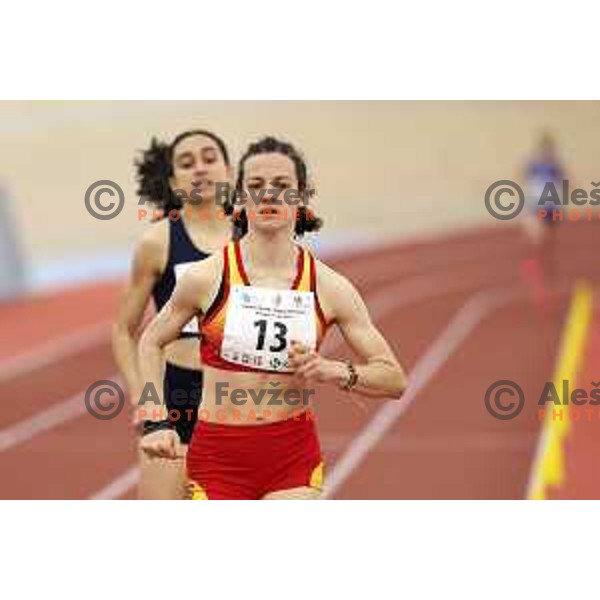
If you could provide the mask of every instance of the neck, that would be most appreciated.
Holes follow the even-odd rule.
[[[268,234],[251,230],[246,235],[241,242],[247,253],[252,264],[258,268],[268,267],[275,268],[286,268],[293,262],[296,255],[296,250],[294,242],[290,236],[289,231],[285,230],[281,230]]]

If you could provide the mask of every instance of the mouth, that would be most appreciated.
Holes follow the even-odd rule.
[[[261,208],[258,212],[259,215],[264,216],[271,216],[278,217],[282,214],[281,213],[277,208],[273,207],[266,206],[266,207]]]
[[[196,180],[191,182],[191,183],[194,188],[209,187],[212,182],[209,180],[203,179],[199,179],[201,180]]]

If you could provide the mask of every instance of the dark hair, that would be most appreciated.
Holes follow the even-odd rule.
[[[225,203],[224,208],[226,214],[231,215],[234,211],[234,205],[237,191],[242,189],[244,174],[244,165],[248,158],[256,155],[268,153],[279,153],[291,159],[294,164],[300,192],[307,198],[313,195],[314,190],[309,189],[308,180],[308,173],[306,163],[299,151],[291,144],[272,137],[266,137],[250,145],[239,161],[237,179],[231,201]],[[317,231],[323,226],[323,220],[315,215],[312,210],[308,209],[304,204],[298,207],[299,213],[295,225],[295,235],[301,237],[305,232]],[[245,209],[242,209],[233,220],[233,237],[238,240],[248,232],[248,221]]]
[[[230,160],[226,145],[222,139],[212,132],[205,130],[190,130],[177,135],[171,143],[167,144],[152,137],[150,148],[143,152],[141,160],[135,160],[135,166],[137,173],[138,188],[137,193],[141,198],[154,204],[163,210],[165,217],[172,209],[182,209],[182,201],[173,194],[169,181],[173,174],[173,157],[175,149],[180,142],[189,137],[197,135],[205,136],[213,140],[218,146],[226,165],[230,166]]]

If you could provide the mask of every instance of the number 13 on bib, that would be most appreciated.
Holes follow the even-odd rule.
[[[292,373],[288,359],[288,354],[291,341],[297,341],[312,350],[316,350],[316,336],[315,301],[313,291],[279,290],[246,286],[232,286],[230,301],[227,309],[221,354],[226,361],[262,370]]]

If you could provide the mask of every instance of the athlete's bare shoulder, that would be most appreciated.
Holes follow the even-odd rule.
[[[315,259],[316,264],[317,282],[317,287],[319,294],[326,293],[327,295],[332,294],[347,293],[354,290],[354,287],[350,281],[344,276],[320,260]]]
[[[320,304],[327,321],[340,320],[344,320],[362,301],[358,292],[355,287],[348,278],[343,275],[319,260],[316,260],[316,269],[317,277],[316,286]]]
[[[166,265],[168,258],[169,230],[169,225],[168,220],[164,219],[154,223],[145,229],[136,242],[134,253],[136,263],[142,268],[151,270],[159,273],[163,271]]]

